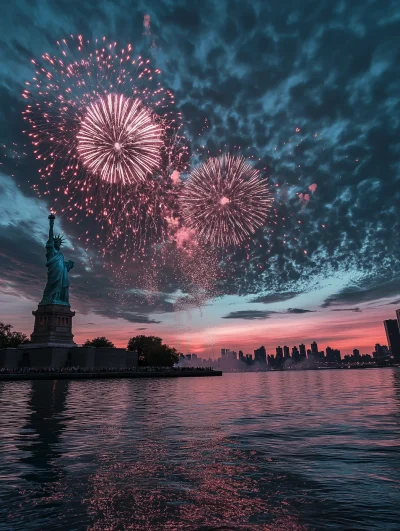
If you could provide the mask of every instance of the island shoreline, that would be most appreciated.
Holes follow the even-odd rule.
[[[0,381],[42,380],[79,379],[117,379],[126,378],[130,379],[137,378],[166,378],[197,377],[222,376],[222,371],[214,370],[212,371],[203,370],[199,371],[152,371],[144,372],[140,371],[103,372],[89,373],[91,372],[65,372],[21,373],[16,373],[0,374]]]

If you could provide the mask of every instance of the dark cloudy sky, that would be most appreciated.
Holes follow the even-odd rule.
[[[394,317],[395,308],[400,307],[400,6],[398,0],[304,1],[169,0],[145,1],[6,0],[2,5],[0,29],[0,145],[0,213],[0,318],[29,334],[33,326],[31,312],[40,299],[46,278],[44,248],[46,237],[48,204],[34,194],[31,187],[37,180],[37,167],[23,130],[21,91],[33,74],[31,59],[55,49],[55,41],[69,34],[81,34],[88,39],[104,36],[122,43],[132,43],[136,52],[150,56],[154,66],[162,70],[164,85],[172,89],[189,138],[208,149],[240,147],[265,162],[271,176],[278,215],[274,223],[256,235],[250,257],[240,251],[229,255],[229,273],[220,282],[220,296],[199,310],[173,312],[174,292],[161,293],[156,308],[136,289],[128,305],[121,304],[110,275],[94,252],[82,249],[77,239],[78,229],[64,218],[56,220],[68,239],[64,255],[77,263],[71,279],[72,306],[77,313],[75,327],[76,341],[104,334],[122,346],[135,333],[155,333],[182,349],[217,353],[222,346],[249,351],[264,343],[270,351],[277,345],[317,341],[324,347],[329,344],[347,352],[355,346],[368,353],[376,342],[386,343],[381,320]],[[150,28],[144,27],[144,20],[150,15]],[[206,119],[210,128],[200,133]]]

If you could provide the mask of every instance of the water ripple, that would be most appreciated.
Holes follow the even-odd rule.
[[[223,530],[310,531],[315,530],[398,531],[400,518],[400,371],[393,369],[378,370],[328,371],[229,374],[219,378],[141,380],[0,382],[0,530],[84,529],[89,530]]]

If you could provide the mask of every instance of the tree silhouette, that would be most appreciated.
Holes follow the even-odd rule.
[[[179,361],[179,355],[176,349],[162,343],[162,339],[155,336],[150,336],[138,335],[130,339],[127,346],[128,350],[138,352],[138,364],[141,366],[149,366],[170,367]]]
[[[91,340],[87,339],[83,346],[86,347],[90,347],[92,346],[98,348],[102,348],[106,347],[111,348],[115,348],[115,345],[109,340],[106,337],[102,336],[98,337]]]
[[[16,348],[19,344],[28,342],[28,339],[26,335],[20,332],[12,331],[13,326],[9,324],[5,324],[0,321],[0,349],[5,348]]]

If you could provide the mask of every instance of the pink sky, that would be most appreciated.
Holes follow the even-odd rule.
[[[147,324],[131,323],[121,319],[111,319],[94,314],[83,315],[77,312],[74,322],[75,341],[79,344],[83,343],[86,339],[104,335],[114,342],[116,346],[125,347],[129,338],[139,334],[162,336],[164,341],[185,353],[193,352],[218,358],[221,348],[230,348],[237,351],[242,350],[246,353],[251,353],[261,345],[265,345],[269,353],[275,354],[276,346],[291,346],[305,342],[307,349],[312,341],[316,340],[321,350],[329,346],[340,349],[343,355],[357,348],[363,353],[371,353],[376,343],[387,344],[383,323],[383,319],[395,319],[395,306],[386,304],[358,312],[335,312],[327,308],[320,311],[301,314],[282,314],[264,320],[218,319],[213,323],[206,323],[195,311],[191,320],[175,314],[160,314],[159,319],[164,322],[157,324]],[[16,329],[29,335],[32,331],[33,317],[30,312],[35,309],[35,304],[26,299],[17,299],[9,295],[9,311],[7,317],[3,314],[2,320],[13,324]],[[8,301],[2,300],[3,304]]]

